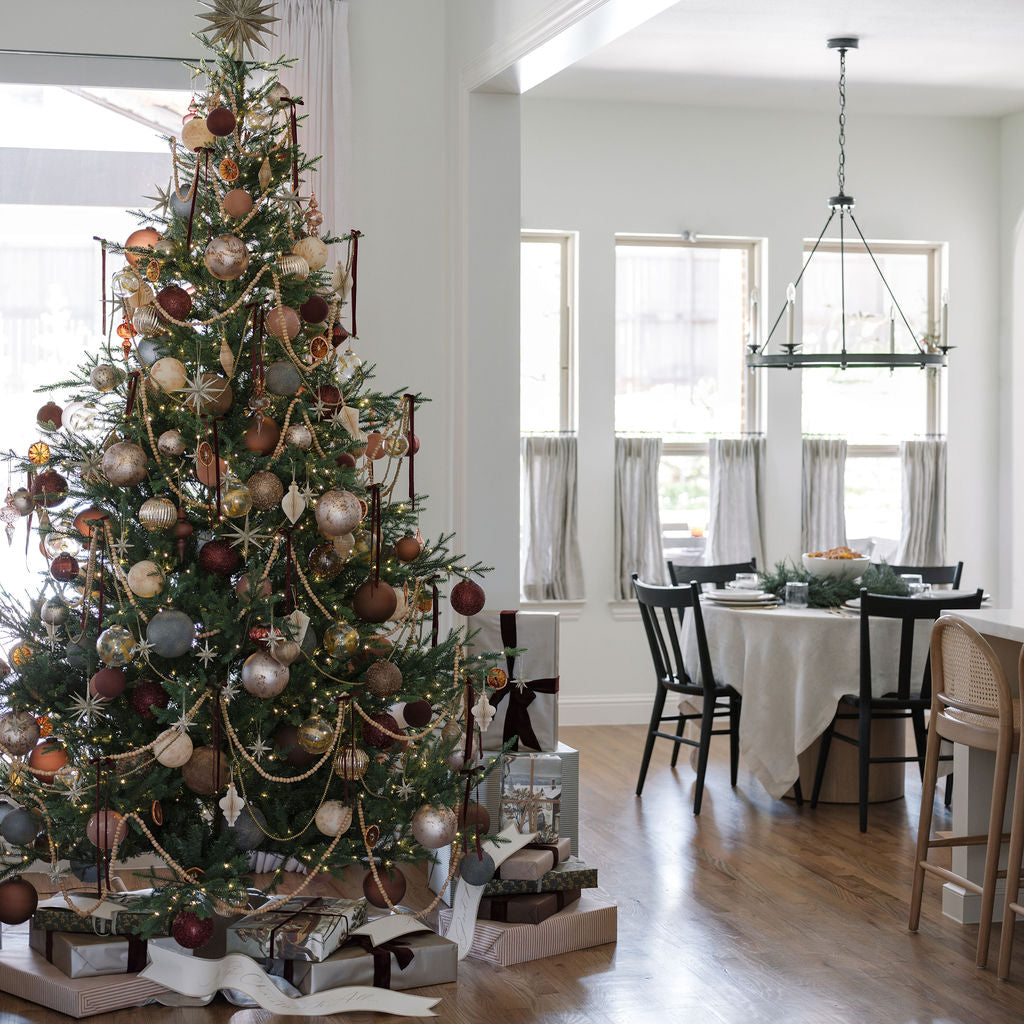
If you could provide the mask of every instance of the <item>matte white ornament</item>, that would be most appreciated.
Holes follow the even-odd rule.
[[[225,796],[220,799],[219,804],[224,814],[225,819],[229,827],[233,827],[246,804],[245,800],[239,795],[232,780],[228,787]]]
[[[350,827],[353,817],[351,808],[347,807],[338,800],[326,800],[318,809],[315,816],[315,823],[318,830],[325,835],[331,837],[336,836],[346,831]]]
[[[178,768],[187,763],[193,754],[193,744],[189,736],[184,732],[176,728],[170,728],[161,733],[154,742],[153,752],[156,759],[160,764],[170,768]]]
[[[306,503],[300,493],[296,482],[292,481],[287,492],[282,500],[281,505],[282,509],[289,520],[292,524],[296,523],[303,513],[306,507]]]
[[[482,730],[487,730],[495,714],[495,710],[487,696],[486,693],[482,693],[472,708],[473,715],[475,720]]]

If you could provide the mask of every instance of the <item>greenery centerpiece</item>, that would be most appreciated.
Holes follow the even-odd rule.
[[[831,576],[814,576],[790,560],[776,562],[772,570],[759,576],[761,589],[772,593],[782,601],[785,594],[786,584],[791,581],[807,582],[808,586],[808,606],[821,608],[836,607],[859,596],[862,587],[872,593],[893,596],[909,596],[909,588],[887,563],[869,565],[860,578],[843,578]]]

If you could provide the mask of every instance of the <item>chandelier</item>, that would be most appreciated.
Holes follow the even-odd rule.
[[[787,287],[786,301],[762,344],[753,335],[747,346],[746,365],[750,367],[819,368],[870,368],[937,367],[947,365],[948,346],[946,307],[944,298],[938,343],[926,345],[915,334],[891,289],[853,213],[854,197],[845,193],[846,50],[859,48],[857,36],[828,39],[827,46],[840,52],[838,194],[828,199],[828,217],[796,280]],[[801,343],[793,340],[796,291],[826,232],[837,216],[839,224],[840,324],[841,349],[837,352],[803,352]],[[874,352],[848,352],[846,338],[846,294],[845,290],[846,222],[848,218],[892,301],[889,323],[889,350]],[[914,342],[915,352],[895,352],[896,312]],[[778,342],[782,352],[770,354],[765,352],[785,316],[785,341]]]

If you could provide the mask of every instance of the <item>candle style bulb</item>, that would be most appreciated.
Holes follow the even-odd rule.
[[[795,294],[795,287],[792,282],[787,285],[786,293],[787,301],[787,345],[791,351],[794,344],[794,316]]]

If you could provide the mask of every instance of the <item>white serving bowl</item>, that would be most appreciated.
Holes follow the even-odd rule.
[[[816,577],[833,577],[845,579],[854,579],[862,575],[870,563],[870,558],[862,557],[846,559],[838,559],[819,557],[813,557],[805,553],[802,557],[804,568],[812,575]]]

